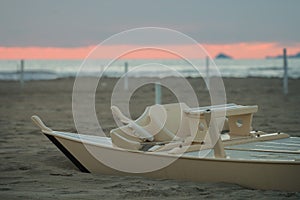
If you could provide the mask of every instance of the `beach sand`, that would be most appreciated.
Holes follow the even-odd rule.
[[[50,127],[56,130],[76,131],[72,114],[72,91],[74,80],[73,78],[47,81],[31,81],[25,83],[23,90],[20,89],[19,83],[10,81],[0,82],[0,142],[1,146],[0,153],[1,168],[0,183],[0,199],[140,199],[144,198],[151,199],[196,199],[200,198],[235,199],[257,198],[262,199],[300,199],[300,193],[277,191],[264,191],[245,188],[237,185],[225,183],[203,183],[168,180],[157,180],[138,177],[120,177],[97,174],[81,173],[31,122],[30,117],[34,114],[39,115],[46,123]],[[224,79],[227,96],[227,102],[250,105],[258,104],[259,110],[254,117],[253,128],[269,132],[275,132],[280,131],[288,133],[293,136],[300,136],[300,125],[299,121],[300,113],[300,79],[289,81],[289,96],[282,95],[282,83],[280,79],[249,78],[245,79],[229,78]],[[109,107],[112,88],[117,80],[107,78],[102,81],[96,96],[96,110],[102,126],[106,132],[115,126]],[[154,87],[149,85],[139,89],[133,96],[130,108],[133,118],[140,115],[145,107],[154,103]],[[210,100],[206,90],[199,83],[199,79],[188,79],[195,89],[202,105],[209,105]],[[163,103],[176,102],[174,95],[169,91],[163,89]]]

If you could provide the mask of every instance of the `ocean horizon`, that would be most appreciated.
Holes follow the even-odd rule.
[[[140,77],[165,77],[170,76],[170,72],[167,68],[159,67],[159,65],[163,65],[175,71],[183,77],[199,77],[206,72],[205,59],[190,60],[200,68],[200,73],[195,68],[189,63],[183,60],[169,60],[165,59],[161,60],[156,59],[150,60],[133,59],[131,60],[118,60],[111,63],[106,69],[106,67],[110,60],[105,60],[95,60],[86,62],[85,65],[88,65],[86,70],[79,74],[82,76],[98,76],[104,70],[103,75],[107,77],[121,77],[124,73],[124,68],[125,62],[127,62],[129,71],[135,67],[147,64],[147,66],[142,68],[142,69],[130,74],[131,76]],[[273,78],[283,78],[283,60],[278,58],[274,59],[215,59],[214,61],[222,77],[231,78],[246,78],[250,77]],[[24,60],[24,73],[23,78],[25,81],[34,80],[49,80],[72,77],[76,77],[84,60]],[[20,79],[20,60],[0,60],[0,80],[12,81],[11,80],[16,81]],[[294,79],[300,78],[300,59],[296,58],[288,59],[288,77]],[[210,62],[210,66],[212,66],[213,62]],[[213,72],[209,75],[214,76]]]

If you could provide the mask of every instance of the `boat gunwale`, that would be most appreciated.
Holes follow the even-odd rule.
[[[85,141],[83,142],[80,138],[80,134],[77,135],[79,135],[79,139],[77,138],[72,138],[69,136],[56,134],[55,132],[65,133],[69,133],[71,132],[67,132],[54,131],[50,132],[43,132],[43,134],[48,135],[46,134],[56,137],[64,139],[75,142],[80,143],[85,146],[85,144],[86,144],[103,148],[109,149],[115,151],[133,153],[137,153],[147,155],[162,157],[177,158],[191,160],[203,160],[207,161],[228,162],[242,163],[261,164],[271,164],[292,165],[300,165],[300,161],[296,160],[293,161],[289,160],[245,160],[226,158],[217,158],[193,157],[184,155],[184,153],[179,155],[173,154],[168,154],[159,152],[149,152],[130,150],[110,146],[102,145],[98,143],[89,141]],[[90,154],[90,151],[85,147],[88,151]],[[78,133],[71,133],[72,134],[76,134]],[[108,137],[102,137],[105,138],[110,138]],[[101,137],[103,136],[99,136],[97,137]]]

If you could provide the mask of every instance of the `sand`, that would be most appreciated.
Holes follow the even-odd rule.
[[[48,126],[56,130],[76,131],[73,120],[72,111],[72,90],[74,79],[69,78],[49,81],[34,81],[26,82],[22,91],[17,82],[0,82],[0,142],[1,146],[0,153],[1,168],[0,183],[0,199],[7,199],[134,199],[184,199],[207,198],[244,199],[248,198],[273,199],[300,199],[300,193],[277,191],[266,191],[249,189],[237,185],[225,183],[203,183],[168,180],[157,180],[138,177],[120,177],[97,174],[88,174],[79,172],[75,166],[30,122],[30,116],[34,114],[41,116]],[[289,96],[282,95],[281,80],[277,79],[250,78],[245,79],[224,79],[228,102],[235,102],[241,104],[259,105],[259,111],[255,116],[253,126],[256,129],[272,132],[283,131],[294,136],[300,136],[300,125],[299,121],[300,111],[300,79],[289,81]],[[109,108],[111,92],[116,80],[107,78],[103,80],[96,97],[96,110],[102,126],[106,132],[115,125]],[[153,104],[153,86],[145,86],[137,91],[132,98],[130,109],[133,118],[138,117],[146,106]],[[210,100],[204,87],[200,85],[198,79],[188,79],[196,90],[202,106],[208,104]],[[163,103],[176,101],[174,95],[169,91],[163,89]]]

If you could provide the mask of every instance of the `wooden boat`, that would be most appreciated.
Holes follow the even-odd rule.
[[[194,108],[190,108],[182,102],[176,104],[156,105],[147,107],[144,113],[136,120],[132,120],[123,115],[117,107],[112,107],[113,114],[124,126],[111,130],[109,137],[54,131],[44,125],[38,116],[33,116],[32,120],[38,125],[46,136],[83,172],[87,172],[118,175],[130,175],[164,179],[174,179],[207,182],[224,182],[238,184],[249,188],[291,191],[300,191],[300,138],[292,137],[284,133],[265,133],[261,131],[253,131],[251,127],[252,117],[257,110],[257,106],[246,106],[231,104]],[[222,132],[221,137],[213,132]]]

